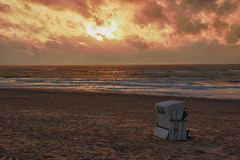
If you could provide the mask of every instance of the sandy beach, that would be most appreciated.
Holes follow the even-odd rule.
[[[103,93],[75,93],[59,91],[33,90],[13,89],[0,89],[0,159],[83,159],[87,160],[98,159],[176,159],[209,159],[214,160],[227,159],[234,160],[240,157],[240,100],[223,100],[196,98],[170,97],[162,96],[126,95],[121,94]],[[187,141],[172,142],[160,139],[153,136],[154,119],[154,112],[153,107],[155,103],[172,99],[186,101],[186,110],[189,114],[188,127],[191,131],[192,138]]]

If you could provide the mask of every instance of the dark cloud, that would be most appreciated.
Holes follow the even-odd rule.
[[[196,18],[197,13],[199,13],[201,11],[209,12],[213,11],[217,7],[216,0],[182,0],[179,4],[174,1],[172,1],[168,2],[169,8],[169,12],[173,12],[172,21],[173,21],[175,26],[178,33],[193,34],[195,35],[201,33],[201,31],[208,29],[208,26],[209,24],[201,22],[201,20]]]
[[[0,2],[0,12],[4,13],[8,13],[11,12],[11,7],[8,5]]]
[[[142,50],[143,49],[148,49],[149,47],[149,46],[143,39],[136,35],[132,35],[134,36],[128,36],[130,37],[126,38],[125,42],[129,45],[134,47],[134,48]]]
[[[171,9],[175,9],[175,13],[176,25],[177,30],[180,32],[188,33],[193,34],[197,34],[201,32],[202,30],[206,30],[210,24],[206,23],[202,23],[199,19],[193,21],[197,13],[202,12],[204,12],[208,14],[207,12],[211,13],[215,13],[218,17],[212,25],[216,28],[217,32],[220,32],[228,28],[229,24],[226,22],[220,20],[221,16],[230,14],[236,11],[239,6],[239,1],[235,0],[226,0],[219,4],[216,0],[182,0],[179,5],[174,2],[169,2],[169,4],[173,5]]]
[[[240,25],[238,24],[233,24],[235,25],[231,25],[230,32],[226,35],[225,39],[227,43],[232,44],[234,44],[240,41]]]
[[[217,14],[222,15],[228,15],[236,11],[239,6],[240,3],[239,0],[226,0],[222,3],[221,3],[217,9]]]
[[[217,3],[217,0],[182,0],[180,5],[186,12],[193,13],[197,13],[201,11],[213,12],[219,15],[227,15],[232,13],[237,10],[237,9],[239,6],[239,1],[237,0],[224,0],[221,4]]]
[[[143,24],[145,25],[151,23],[164,23],[164,21],[167,21],[167,18],[165,14],[164,13],[164,9],[162,5],[157,3],[156,1],[152,0],[148,1],[145,1],[145,2],[140,11],[135,14],[135,19],[138,24]]]
[[[202,23],[199,21],[192,21],[191,18],[186,15],[184,16],[182,16],[178,17],[176,23],[177,21],[177,27],[176,25],[178,32],[186,33],[195,34],[197,34],[201,32],[201,31],[207,29],[208,27],[208,25],[204,23]]]
[[[218,19],[215,19],[215,23],[214,21],[213,25],[215,28],[217,32],[219,32],[223,31],[223,30],[228,28],[228,23],[225,22]]]
[[[150,24],[155,23],[159,24],[160,28],[166,24],[175,26],[178,33],[194,34],[195,35],[201,33],[201,31],[208,29],[209,24],[207,22],[203,23],[199,18],[196,18],[198,13],[203,12],[208,13],[214,13],[219,16],[222,16],[230,14],[236,11],[239,6],[239,1],[235,0],[227,0],[220,3],[216,0],[182,0],[178,3],[177,1],[166,1],[161,4],[156,1],[158,0],[144,0],[140,2],[136,0],[123,0],[125,1],[139,5],[140,11],[135,14],[135,22],[140,25],[146,25]],[[218,20],[216,20],[213,24],[217,31],[220,31],[228,27],[228,23]]]
[[[217,6],[217,0],[182,0],[180,5],[184,10],[188,12],[188,11],[193,13],[202,11],[206,10],[204,11],[212,11],[216,10]]]
[[[158,24],[160,29],[166,24],[175,26],[178,34],[178,32],[190,34],[197,34],[201,32],[202,30],[206,30],[208,28],[208,24],[204,23],[203,23],[199,20],[193,20],[196,13],[203,10],[209,11],[213,10],[217,7],[216,0],[210,0],[212,1],[204,0],[205,1],[199,0],[182,0],[180,4],[176,3],[176,1],[168,1],[167,0],[165,4],[161,4],[154,0],[150,0],[146,1],[142,1],[139,5],[141,9],[140,10],[140,11],[135,14],[135,22],[140,25],[146,25],[151,24],[153,23]],[[133,0],[124,0],[133,3],[138,4],[137,1]]]

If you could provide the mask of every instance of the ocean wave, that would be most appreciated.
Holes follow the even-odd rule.
[[[89,91],[122,92],[120,93],[135,94],[160,95],[170,95],[204,97],[226,99],[240,99],[240,69],[239,71],[240,65],[218,65],[214,66],[100,66],[65,66],[27,67],[8,67],[0,68],[0,88],[46,88],[67,89]]]

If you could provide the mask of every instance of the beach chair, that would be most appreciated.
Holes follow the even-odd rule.
[[[169,100],[171,101],[166,101],[158,103],[156,103],[154,107],[155,111],[156,121],[155,119],[155,124],[154,135],[158,137],[170,140],[186,140],[188,136],[187,129],[187,114],[184,110],[185,106],[185,102],[181,101]]]

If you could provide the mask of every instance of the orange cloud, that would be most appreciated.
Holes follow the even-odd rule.
[[[22,0],[24,1],[35,4],[39,4],[44,5],[51,8],[55,10],[67,10],[74,11],[81,14],[83,16],[88,18],[92,16],[92,12],[94,12],[97,8],[97,7],[103,3],[103,0],[70,0],[66,1],[60,0]]]
[[[0,2],[0,12],[5,13],[7,13],[11,12],[11,9],[9,5],[5,4]]]
[[[84,55],[95,55],[99,54],[114,55],[130,55],[161,52],[168,50],[172,52],[190,45],[193,45],[199,42],[206,42],[203,44],[218,44],[226,47],[231,46],[237,48],[240,44],[240,36],[239,31],[240,2],[236,0],[175,0],[171,1],[167,0],[87,0],[71,0],[67,1],[59,0],[3,0],[0,4],[0,34],[2,42],[22,46],[21,53],[24,53],[24,49],[32,55],[42,53],[64,53]],[[1,48],[0,55],[10,50],[18,51],[7,44],[8,47]],[[196,48],[201,46],[197,45]]]

